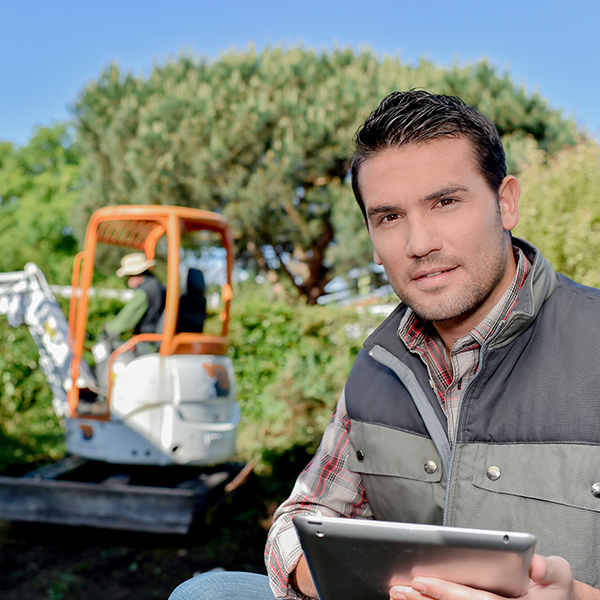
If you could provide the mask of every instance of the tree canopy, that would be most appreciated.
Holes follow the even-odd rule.
[[[85,185],[80,193],[80,231],[92,211],[107,204],[177,204],[221,212],[231,220],[240,259],[286,279],[312,304],[335,275],[370,262],[371,250],[359,210],[355,207],[347,176],[347,162],[355,129],[384,96],[394,90],[418,87],[459,96],[492,118],[506,140],[510,159],[521,150],[520,142],[528,135],[542,150],[553,152],[575,141],[576,127],[535,93],[530,94],[514,85],[508,74],[500,74],[485,60],[466,67],[440,68],[424,60],[414,67],[391,57],[380,59],[369,50],[358,53],[342,49],[319,53],[298,48],[226,53],[215,61],[185,57],[155,67],[147,77],[124,73],[114,63],[83,89],[74,107],[77,135],[85,160]]]
[[[539,247],[542,252],[556,270],[585,285],[600,287],[600,201],[600,147],[591,139],[548,157],[531,146],[529,150],[529,163],[520,176],[522,191],[520,203],[520,222],[514,233]]]
[[[51,127],[39,128],[26,146],[17,149],[9,143],[0,143],[0,238],[2,245],[0,256],[0,272],[19,270],[29,261],[35,262],[51,282],[70,283],[73,257],[76,251],[77,243],[72,227],[73,223],[72,209],[80,192],[80,157],[65,123]]]

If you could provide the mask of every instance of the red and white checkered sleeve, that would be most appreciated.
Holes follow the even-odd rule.
[[[372,513],[367,501],[361,476],[357,473],[349,470],[348,465],[350,421],[346,411],[345,396],[342,392],[335,411],[325,431],[319,448],[313,459],[299,476],[289,498],[279,506],[274,515],[274,522],[269,532],[265,550],[265,562],[272,589],[277,598],[303,598],[289,584],[289,578],[303,553],[292,520],[293,515],[301,513],[325,516],[367,518],[372,518]]]

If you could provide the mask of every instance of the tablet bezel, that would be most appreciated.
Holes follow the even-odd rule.
[[[439,578],[490,591],[508,597],[518,597],[526,593],[529,583],[529,564],[535,548],[536,539],[534,535],[526,533],[389,522],[359,519],[324,517],[297,514],[293,518],[320,600],[372,600],[388,598],[389,589],[396,584],[407,585],[414,576],[426,576]]]

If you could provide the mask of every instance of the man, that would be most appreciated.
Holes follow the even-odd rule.
[[[402,303],[365,343],[357,358],[317,454],[298,479],[290,498],[277,509],[264,553],[271,586],[276,597],[317,597],[291,518],[297,513],[533,532],[538,537],[537,555],[533,559],[527,597],[552,600],[599,597],[600,571],[600,415],[597,409],[600,374],[594,363],[600,352],[600,293],[557,275],[536,248],[509,235],[518,222],[519,183],[506,174],[503,146],[492,123],[456,98],[414,91],[389,95],[358,130],[351,168],[353,189],[373,244],[375,261],[383,266]],[[182,584],[172,598],[272,598],[263,578],[236,574],[215,574]],[[391,588],[389,597],[401,600],[478,600],[495,595],[444,581],[416,577],[411,586]]]
[[[162,284],[149,270],[155,265],[155,260],[150,260],[142,253],[133,253],[123,257],[121,261],[121,267],[117,272],[118,277],[127,277],[127,286],[135,290],[132,298],[113,319],[106,324],[104,331],[110,337],[115,337],[127,331],[133,331],[134,335],[142,333],[156,333],[159,320],[165,308],[166,289]],[[142,342],[136,346],[135,353],[138,355],[156,351],[156,344],[151,342]]]

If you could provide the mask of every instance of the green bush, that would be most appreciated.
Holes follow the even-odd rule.
[[[358,313],[356,307],[307,306],[303,301],[291,303],[280,300],[270,300],[267,296],[268,290],[248,290],[238,293],[232,314],[231,343],[229,353],[232,358],[237,380],[237,395],[242,411],[238,448],[245,458],[268,451],[282,451],[295,445],[308,446],[314,450],[332,413],[354,359],[370,329],[376,326],[382,318]]]
[[[24,464],[42,462],[58,458],[64,453],[63,431],[51,406],[52,396],[44,374],[38,367],[38,351],[26,327],[22,326],[13,330],[2,316],[0,320],[0,346],[3,350],[0,354],[0,472],[6,471],[8,467],[14,468]]]
[[[519,177],[522,188],[520,207],[520,223],[514,231],[515,235],[526,239],[538,247],[556,270],[585,285],[600,287],[600,193],[600,147],[595,141],[581,141],[577,146],[563,150],[550,158],[532,147],[528,155],[528,164]]]

